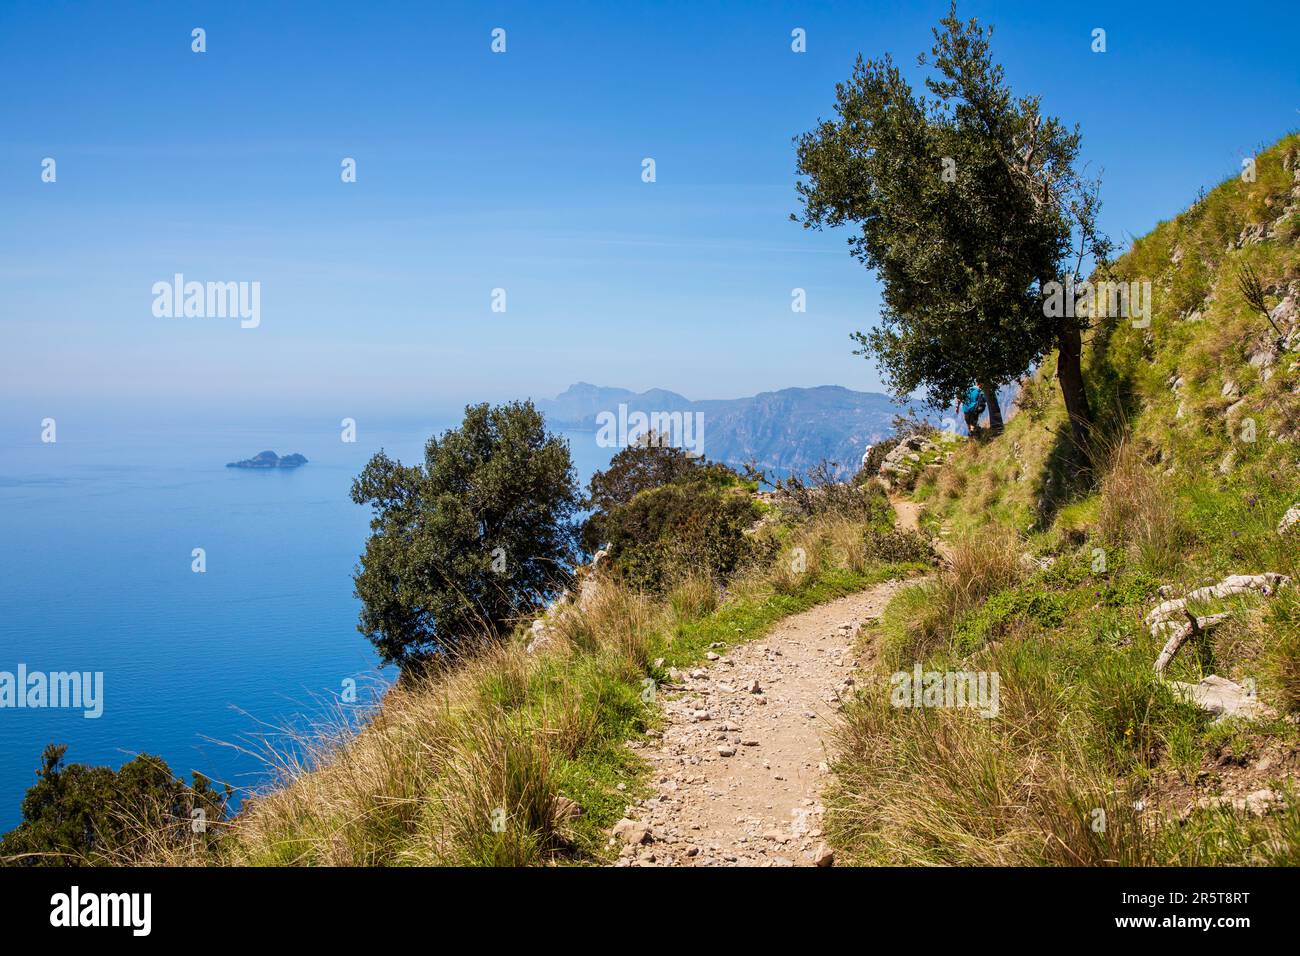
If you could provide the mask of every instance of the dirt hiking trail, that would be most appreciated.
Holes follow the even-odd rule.
[[[680,674],[680,682],[661,689],[665,722],[661,736],[636,745],[639,754],[651,764],[654,795],[632,806],[613,832],[621,847],[618,866],[754,866],[831,865],[833,860],[822,839],[822,790],[829,778],[825,744],[842,698],[850,696],[859,664],[854,646],[861,625],[878,617],[891,596],[908,582],[891,581],[786,618],[763,638],[732,648],[716,648],[709,665]]]
[[[890,500],[896,515],[896,526],[901,530],[919,531],[919,517],[923,505],[901,498],[895,498]]]
[[[919,519],[924,505],[902,498],[892,498],[891,503],[894,508],[896,516],[896,527],[901,530],[910,531],[921,533]],[[940,537],[931,540],[931,544],[939,558],[941,563],[950,563],[952,552],[950,546],[944,541],[942,536],[947,534],[947,530],[940,530]]]

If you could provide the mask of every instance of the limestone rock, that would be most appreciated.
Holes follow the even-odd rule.
[[[539,652],[554,644],[549,629],[544,619],[535,619],[530,626],[529,640],[525,648],[526,653],[531,655]]]
[[[626,844],[633,846],[652,842],[653,838],[649,827],[644,823],[627,818],[622,818],[613,828],[613,835]]]
[[[900,487],[910,487],[923,469],[921,464],[927,454],[937,450],[946,458],[953,450],[952,442],[948,440],[946,435],[941,435],[942,443],[922,433],[917,432],[903,438],[884,458],[878,472],[880,478],[887,488]]]
[[[1188,604],[1196,604],[1234,596],[1254,593],[1264,597],[1271,596],[1279,588],[1290,584],[1290,578],[1274,571],[1255,575],[1230,575],[1217,584],[1192,590],[1183,598],[1163,601],[1147,614],[1145,621],[1154,636],[1159,636],[1164,632],[1181,625]]]
[[[1296,533],[1300,533],[1300,504],[1297,504],[1288,510],[1282,518],[1278,526],[1277,531],[1278,535],[1286,535]]]
[[[582,815],[583,811],[580,805],[575,801],[561,794],[556,797],[553,806],[553,813],[556,820],[564,821],[576,819]]]
[[[1243,797],[1221,796],[1203,797],[1197,801],[1197,807],[1204,809],[1229,808],[1242,812],[1247,812],[1255,816],[1263,816],[1284,802],[1282,796],[1276,792],[1268,789],[1261,789],[1252,792]]]
[[[1234,682],[1215,675],[1211,675],[1196,684],[1174,681],[1169,684],[1176,694],[1201,709],[1217,715],[1216,723],[1226,718],[1237,717],[1248,719],[1262,719],[1274,716],[1274,712],[1259,701],[1254,693]]]

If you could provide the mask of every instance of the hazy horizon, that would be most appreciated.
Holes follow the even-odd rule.
[[[355,418],[361,426],[443,428],[460,421],[466,406],[483,402],[496,403],[528,399],[535,403],[553,400],[574,385],[587,384],[602,389],[628,388],[620,383],[573,381],[549,394],[466,395],[460,402],[450,400],[423,408],[394,408],[378,401],[354,403],[345,407],[342,403],[305,401],[290,396],[272,403],[233,396],[234,400],[215,408],[198,402],[158,404],[155,399],[142,397],[133,401],[119,398],[94,403],[81,397],[62,401],[13,400],[0,407],[0,438],[16,444],[41,444],[41,420],[48,416],[56,420],[60,442],[75,434],[68,426],[80,425],[91,428],[133,429],[228,426],[262,423],[291,429],[318,427],[336,438],[342,418]],[[750,398],[763,392],[739,394],[681,392],[667,388],[691,402]],[[830,383],[793,385],[764,390],[768,392],[829,387],[851,388]],[[857,392],[893,398],[881,389],[850,388]],[[631,389],[636,394],[663,388]]]
[[[894,52],[907,73],[947,4],[701,7],[675,3],[637,10],[576,3],[552,10],[371,5],[364,20],[319,7],[63,7],[15,2],[0,8],[0,76],[12,90],[37,82],[37,93],[0,102],[1,260],[0,402],[29,419],[72,407],[134,415],[444,416],[467,402],[553,396],[575,381],[672,390],[697,400],[827,384],[883,392],[874,366],[853,354],[849,334],[878,320],[878,284],[845,250],[846,231],[807,232],[787,218],[796,208],[792,139],[832,112],[835,83],[848,77],[855,56]],[[1284,57],[1258,55],[1253,39],[1268,32],[1272,6],[1242,3],[1207,31],[1195,5],[1096,4],[1076,13],[1028,3],[962,3],[959,13],[995,24],[994,47],[1015,90],[1042,94],[1046,109],[1083,128],[1083,161],[1103,176],[1103,225],[1121,244],[1188,206],[1199,190],[1239,171],[1241,158],[1297,125],[1300,83]],[[260,323],[250,329],[231,319],[155,317],[151,287],[180,273],[193,282],[260,282]],[[1108,28],[1107,52],[1091,53],[1091,30]],[[507,52],[492,54],[490,31],[507,29]],[[791,52],[793,27],[807,31],[807,53]],[[790,311],[793,288],[806,289],[807,313]],[[192,28],[206,29],[206,52],[191,52]],[[643,158],[656,159],[656,182],[641,181]],[[343,159],[356,160],[356,183],[341,182]],[[490,311],[495,288],[507,290],[506,312]],[[41,181],[43,159],[56,159],[57,180]]]

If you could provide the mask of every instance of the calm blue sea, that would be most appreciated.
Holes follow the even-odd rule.
[[[185,779],[193,769],[239,788],[255,787],[267,778],[264,763],[228,743],[248,745],[270,730],[320,716],[348,678],[355,678],[363,694],[395,676],[378,670],[371,646],[355,629],[358,611],[350,575],[363,548],[370,513],[347,497],[352,478],[379,447],[406,463],[419,462],[426,437],[447,427],[447,421],[379,428],[362,422],[355,444],[343,443],[335,425],[94,426],[61,419],[56,444],[42,444],[35,422],[24,438],[0,446],[0,671],[103,671],[105,708],[99,719],[85,719],[80,711],[0,708],[0,832],[15,825],[45,743],[66,743],[69,761],[117,766],[140,751],[160,755]],[[261,472],[223,467],[265,449],[306,455],[310,463],[296,470]],[[567,434],[582,483],[612,454],[596,446],[593,433]],[[191,572],[193,548],[206,549],[206,573]]]

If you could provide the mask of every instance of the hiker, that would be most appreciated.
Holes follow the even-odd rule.
[[[964,397],[959,398],[957,409],[964,417],[968,428],[968,435],[973,438],[980,432],[979,420],[986,407],[986,400],[981,388],[973,385],[966,390]]]

